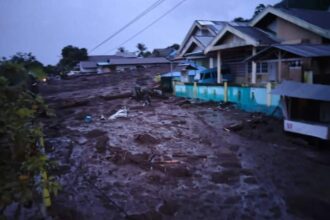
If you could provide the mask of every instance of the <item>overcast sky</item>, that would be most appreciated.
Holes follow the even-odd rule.
[[[59,60],[62,48],[67,45],[72,45],[86,48],[90,50],[135,17],[157,0],[27,0],[0,0],[0,56],[10,56],[18,52],[32,52],[43,64],[56,64]],[[157,23],[123,46],[132,51],[136,50],[136,44],[140,42],[145,43],[149,50],[165,47],[175,43],[181,43],[184,37],[194,20],[204,19],[229,21],[236,17],[250,18],[258,4],[275,4],[280,0],[186,0],[185,2]],[[112,54],[116,51],[111,49],[118,48],[120,44],[142,29],[176,4],[182,0],[166,0],[151,12],[136,22],[120,34],[96,50],[91,54]]]

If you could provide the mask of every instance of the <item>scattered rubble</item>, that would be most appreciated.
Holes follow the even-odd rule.
[[[118,118],[127,118],[128,116],[128,109],[125,107],[123,107],[123,108],[119,110],[114,114],[109,117],[109,120],[114,120]]]
[[[140,134],[135,135],[134,139],[137,143],[142,144],[158,144],[159,142],[160,141],[156,139],[156,138],[149,134],[146,133]]]

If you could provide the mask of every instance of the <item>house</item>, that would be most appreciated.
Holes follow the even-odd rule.
[[[285,131],[311,136],[326,140],[330,140],[330,42],[330,12],[301,9],[293,9],[273,8],[269,7],[261,13],[251,22],[251,26],[262,29],[279,40],[279,44],[274,44],[260,51],[246,60],[248,62],[268,64],[268,71],[263,75],[256,78],[256,83],[260,84],[270,81],[276,82],[278,84],[271,94],[281,95],[281,106],[284,118],[283,126]]]
[[[169,67],[171,62],[165,58],[161,57],[150,57],[146,58],[121,58],[111,59],[107,62],[98,62],[97,65],[97,72],[100,73],[107,73],[116,71],[120,72],[133,70],[141,68],[160,66]]]
[[[161,86],[163,91],[166,92],[172,92],[173,90],[173,84],[174,82],[187,83],[192,83],[200,79],[200,75],[202,71],[206,70],[206,68],[193,62],[186,61],[182,61],[184,62],[179,63],[175,68],[170,71],[172,72],[165,73],[161,75]]]
[[[81,74],[89,74],[96,73],[97,71],[97,62],[93,61],[80,61],[78,67],[79,65],[79,70]]]
[[[174,59],[175,55],[176,57],[177,51],[174,47],[166,47],[168,48],[163,48],[155,49],[153,50],[152,55],[154,57],[162,57],[166,58],[170,60]]]
[[[195,21],[185,38],[179,50],[179,58],[191,60],[204,65],[208,68],[200,72],[200,78],[193,83],[176,83],[174,90],[176,95],[181,97],[217,101],[229,101],[234,103],[243,110],[253,112],[262,112],[266,114],[281,117],[280,107],[288,104],[293,112],[293,107],[303,110],[305,105],[297,101],[280,105],[281,99],[292,100],[291,94],[280,93],[272,93],[272,89],[277,86],[281,87],[283,82],[297,83],[302,84],[300,94],[311,88],[319,94],[318,88],[322,87],[321,91],[326,91],[330,84],[330,11],[317,11],[302,9],[291,9],[267,7],[248,23],[217,22],[205,21]],[[328,104],[320,104],[320,96],[315,94],[314,98],[302,97],[302,102],[314,107],[315,112],[328,118],[324,112],[329,111]],[[311,124],[317,122],[321,123],[326,122],[322,119],[318,120],[312,120]],[[304,116],[297,119],[309,121],[309,117]],[[285,115],[287,120],[297,120]],[[308,110],[311,115],[313,110]],[[211,28],[218,24],[217,28]],[[204,43],[199,39],[205,39]],[[308,101],[312,99],[318,102]],[[284,108],[283,113],[287,114]],[[298,86],[298,84],[291,85]]]
[[[318,44],[277,44],[267,48],[248,59],[260,63],[268,63],[269,68],[267,73],[261,77],[257,77],[257,83],[264,83],[269,81],[280,82],[284,80],[289,80],[299,82],[322,84],[326,84],[330,85],[330,45]]]
[[[225,80],[237,83],[244,83],[249,81],[250,73],[262,72],[267,71],[267,66],[266,68],[261,64],[258,66],[252,63],[248,64],[245,60],[266,47],[278,42],[278,40],[260,29],[244,25],[234,26],[227,24],[220,33],[216,36],[205,50],[205,54],[212,54],[217,56],[217,83],[221,83]],[[228,70],[224,72],[222,66],[227,66]],[[227,78],[223,78],[225,73],[227,74]],[[255,78],[250,80],[254,82]]]
[[[317,11],[301,9],[288,9],[268,7],[257,16],[246,26],[235,26],[227,25],[214,39],[205,51],[206,55],[213,54],[217,54],[218,83],[222,83],[223,79],[221,70],[222,64],[228,64],[230,67],[230,71],[234,76],[234,83],[240,83],[263,84],[269,81],[281,82],[290,73],[282,71],[290,69],[289,67],[305,66],[305,62],[310,62],[303,59],[288,60],[282,57],[284,54],[278,51],[276,59],[263,57],[263,59],[249,58],[254,56],[261,57],[258,53],[263,53],[271,47],[275,45],[296,45],[293,47],[302,47],[308,43],[311,47],[330,43],[330,23],[328,22],[330,18],[330,13],[325,11]],[[312,64],[307,68],[313,68]],[[320,62],[324,65],[324,61]]]
[[[120,57],[121,58],[137,58],[137,56],[135,52],[123,51],[124,52],[117,51],[115,55],[116,56]]]
[[[113,55],[95,55],[91,56],[88,56],[88,59],[85,61],[80,61],[77,66],[78,66],[79,72],[82,74],[93,74],[97,73],[97,67],[98,69],[97,63],[102,62],[107,62],[111,60],[111,59],[115,59],[122,58],[121,56]]]
[[[183,60],[188,60],[194,62],[199,65],[203,66],[207,68],[214,68],[214,57],[205,55],[204,52],[205,49],[219,32],[223,28],[227,22],[218,21],[202,20],[196,20],[192,25],[180,46],[177,57],[176,59]]]
[[[318,11],[302,9],[287,9],[267,8],[250,23],[255,27],[259,27],[272,34],[280,40],[280,44],[270,47],[250,59],[256,62],[267,62],[270,67],[268,72],[264,77],[260,77],[257,81],[261,82],[266,80],[280,82],[283,80],[292,80],[300,82],[304,81],[309,73],[309,78],[314,78],[319,83],[329,82],[330,78],[329,64],[330,58],[329,54],[330,34],[330,23],[328,22],[330,18],[330,12],[324,11]]]

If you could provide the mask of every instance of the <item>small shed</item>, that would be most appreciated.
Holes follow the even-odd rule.
[[[272,94],[280,95],[283,114],[284,116],[284,130],[290,132],[311,136],[326,140],[330,140],[330,85],[312,84],[290,81],[284,81],[272,91]]]

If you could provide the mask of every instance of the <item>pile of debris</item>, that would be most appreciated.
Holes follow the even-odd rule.
[[[245,127],[251,129],[255,129],[258,125],[263,124],[267,124],[266,116],[261,113],[252,113],[248,119],[247,117],[247,119],[225,125],[223,129],[228,132],[235,132],[241,130]]]

